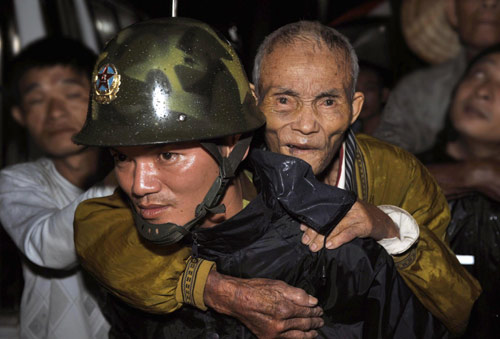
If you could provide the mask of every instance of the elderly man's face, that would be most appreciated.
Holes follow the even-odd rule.
[[[348,87],[350,83],[349,75],[350,67],[339,53],[330,51],[326,46],[319,47],[316,43],[300,41],[288,46],[278,45],[262,62],[260,78],[260,92],[259,105],[267,120],[266,131],[266,142],[271,151],[297,157],[309,163],[315,174],[320,174],[330,165],[340,146],[345,132],[356,119],[362,106],[363,98],[362,93],[356,93],[355,98],[351,101]]]
[[[451,118],[452,122],[455,127],[461,134],[473,139],[485,142],[492,142],[496,143],[500,142],[500,53],[486,55],[473,66],[459,85],[452,103]]]
[[[119,185],[129,197],[139,215],[152,224],[171,222],[182,225],[194,218],[196,206],[202,201],[219,172],[218,166],[213,158],[196,142],[147,146],[119,147],[113,148],[111,151],[115,160],[115,172]],[[209,225],[211,221],[206,221],[205,226]]]
[[[500,42],[500,0],[451,0],[455,8],[457,29],[461,39],[465,44],[478,49],[483,49],[496,43]]]

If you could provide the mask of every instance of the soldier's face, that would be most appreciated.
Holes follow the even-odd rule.
[[[349,93],[349,66],[342,56],[329,50],[326,46],[319,47],[314,43],[301,41],[288,46],[277,45],[271,53],[264,58],[261,71],[259,107],[266,117],[266,142],[271,151],[297,157],[309,163],[315,174],[320,174],[331,164],[339,149],[345,132],[356,119],[361,109],[363,98],[362,93],[356,93],[353,101]]]
[[[120,186],[129,197],[139,215],[152,224],[158,224],[170,222],[182,225],[194,218],[196,206],[202,201],[219,172],[218,166],[213,158],[197,142],[187,142],[183,143],[147,146],[117,147],[111,150],[115,163],[116,176]],[[209,225],[211,220],[206,220],[205,226]]]
[[[19,123],[27,128],[29,133],[39,147],[50,156],[57,157],[62,157],[70,155],[81,150],[83,146],[76,146],[70,138],[81,129],[85,121],[88,105],[90,85],[89,81],[85,76],[66,66],[53,66],[55,67],[34,68],[28,71],[21,79],[19,85],[21,96],[21,107],[15,107],[12,112],[14,117]]]

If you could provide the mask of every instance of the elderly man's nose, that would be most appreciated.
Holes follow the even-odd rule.
[[[319,129],[319,124],[315,113],[311,106],[307,105],[297,112],[297,117],[295,121],[292,125],[292,128],[304,134],[309,134],[317,132]]]

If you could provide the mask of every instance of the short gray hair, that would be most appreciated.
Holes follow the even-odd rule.
[[[336,51],[342,53],[346,62],[350,63],[350,73],[351,79],[349,89],[352,100],[354,95],[359,71],[358,59],[354,49],[347,38],[342,34],[333,28],[323,25],[318,22],[306,21],[301,21],[285,25],[268,35],[259,47],[255,58],[252,76],[257,96],[259,96],[261,68],[264,57],[271,53],[276,45],[282,44],[286,46],[301,40],[314,40],[319,44],[324,43],[332,52]]]

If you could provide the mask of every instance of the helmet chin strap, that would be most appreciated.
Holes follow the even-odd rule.
[[[201,203],[196,208],[194,218],[182,226],[169,222],[162,224],[152,224],[143,219],[137,212],[129,198],[129,200],[136,227],[140,235],[151,242],[158,245],[168,245],[173,244],[179,241],[185,236],[191,233],[191,230],[200,225],[206,218],[210,214],[216,214],[225,212],[225,205],[220,203],[228,187],[251,142],[252,136],[248,136],[239,140],[228,157],[223,157],[217,144],[209,142],[201,142],[202,147],[210,153],[215,159],[219,166],[219,174]]]

